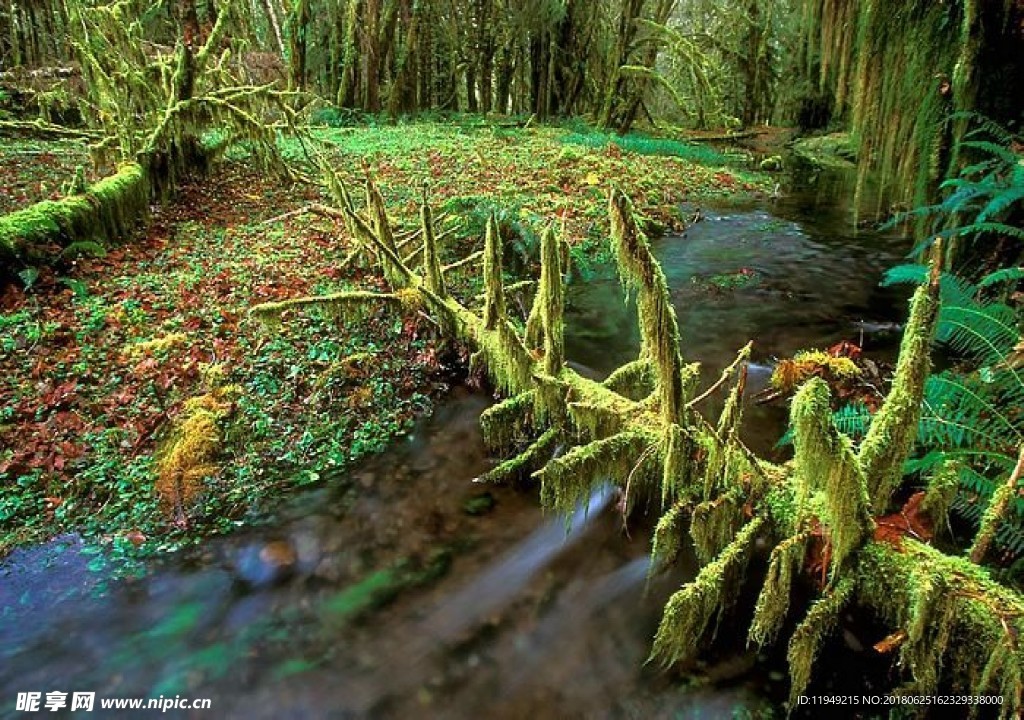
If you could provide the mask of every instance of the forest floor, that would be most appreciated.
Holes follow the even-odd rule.
[[[252,168],[237,152],[204,179],[187,184],[136,238],[98,257],[82,257],[33,272],[29,288],[8,285],[0,300],[0,557],[16,545],[71,531],[79,531],[126,558],[168,551],[256,518],[289,489],[324,481],[368,453],[381,450],[430,408],[452,375],[427,319],[379,314],[343,328],[313,312],[271,333],[246,316],[253,304],[319,292],[376,287],[380,280],[356,267],[341,267],[348,241],[340,224],[301,211],[308,203],[324,201],[319,187],[289,184]],[[476,125],[422,124],[317,130],[318,143],[339,175],[355,183],[372,172],[399,224],[414,225],[423,183],[429,183],[432,200],[458,228],[447,240],[444,260],[450,262],[480,248],[487,214],[498,212],[516,240],[514,248],[529,270],[543,224],[556,220],[581,266],[607,255],[606,188],[613,181],[632,195],[639,209],[663,227],[679,227],[678,203],[685,200],[764,193],[770,178],[744,169],[745,159],[697,146],[639,137],[618,138],[554,128],[507,129]],[[161,457],[190,408],[208,401],[217,396],[216,463],[195,493],[161,478]],[[79,162],[76,152],[32,142],[35,160],[5,171],[19,173],[18,196],[3,199],[2,211],[29,200],[49,197]],[[469,298],[478,291],[474,277],[451,277],[455,293]],[[295,164],[305,162],[301,143],[286,140],[283,151]],[[29,145],[4,141],[0,155],[20,152]]]
[[[44,141],[22,138],[4,138],[0,146],[0,213],[6,213],[21,209],[34,202],[47,199],[58,199],[62,194],[62,187],[73,178],[77,167],[81,166],[86,172],[86,180],[91,182],[100,178],[91,170],[87,148],[82,142],[68,140],[62,141],[48,140]]]

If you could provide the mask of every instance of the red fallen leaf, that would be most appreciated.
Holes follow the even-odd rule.
[[[824,529],[816,519],[811,530],[812,533],[806,555],[805,566],[811,576],[815,578],[820,589],[827,585],[827,575],[829,566],[831,562],[831,546],[824,534]]]
[[[844,340],[828,348],[828,354],[834,357],[844,357],[854,359],[860,357],[862,350],[859,346],[854,343]]]
[[[934,534],[934,527],[930,518],[925,515],[920,507],[924,497],[924,492],[918,492],[911,497],[900,511],[889,515],[876,518],[876,529],[874,535],[876,540],[886,542],[897,547],[901,547],[903,537],[908,535],[924,542],[930,541]]]
[[[46,503],[46,510],[52,510],[59,506],[63,503],[63,499],[58,497],[53,496],[49,496],[44,498],[44,502]]]
[[[886,654],[896,649],[907,639],[907,633],[903,630],[898,630],[877,643],[872,647],[881,654]]]
[[[148,539],[140,530],[133,530],[126,533],[124,537],[136,547],[141,545]]]

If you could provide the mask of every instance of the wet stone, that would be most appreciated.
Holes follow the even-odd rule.
[[[474,516],[480,516],[489,513],[495,506],[495,498],[491,492],[487,491],[470,497],[464,501],[462,506],[463,510],[467,515]]]
[[[258,588],[271,586],[287,579],[294,573],[298,559],[295,549],[290,542],[283,540],[275,540],[259,545],[251,545],[242,549],[236,558],[235,569],[238,578],[250,586]]]

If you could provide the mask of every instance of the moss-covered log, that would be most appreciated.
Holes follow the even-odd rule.
[[[45,253],[56,247],[65,248],[75,243],[105,243],[125,238],[148,211],[150,199],[149,173],[139,164],[131,163],[122,166],[117,173],[94,184],[86,192],[55,200],[42,201],[22,210],[0,217],[0,262],[9,270],[25,264],[31,264],[46,259]]]
[[[703,567],[698,576],[672,596],[655,639],[652,657],[668,664],[696,654],[737,593],[757,539],[775,543],[750,630],[750,639],[761,645],[775,640],[789,612],[792,583],[813,547],[832,568],[826,587],[788,640],[794,694],[800,694],[810,678],[817,653],[847,603],[858,602],[907,636],[899,658],[906,679],[922,692],[944,686],[969,694],[1003,693],[1005,718],[1021,712],[1020,684],[1024,659],[1018,638],[1024,629],[1024,600],[992,580],[983,568],[908,539],[899,544],[875,539],[873,516],[881,514],[900,481],[898,473],[913,437],[898,426],[914,417],[927,369],[927,351],[934,329],[937,286],[931,283],[915,295],[894,383],[899,390],[883,404],[876,436],[859,454],[833,424],[826,386],[812,379],[798,394],[793,410],[796,462],[779,467],[759,459],[738,439],[746,347],[732,367],[708,391],[715,391],[735,374],[723,414],[714,422],[696,409],[707,392],[691,400],[699,368],[682,364],[678,328],[664,277],[624,195],[614,190],[609,203],[613,246],[624,285],[637,293],[642,343],[638,357],[602,384],[581,376],[563,363],[561,257],[552,230],[544,233],[541,280],[526,329],[521,333],[504,311],[498,232],[487,231],[483,256],[486,288],[482,314],[475,313],[446,293],[443,268],[435,262],[437,242],[424,211],[424,273],[411,269],[372,227],[374,223],[347,209],[359,241],[372,245],[394,292],[378,298],[415,295],[445,333],[475,350],[474,360],[508,399],[482,414],[484,437],[504,454],[526,447],[482,479],[500,479],[529,472],[540,481],[543,502],[568,513],[604,481],[625,486],[627,513],[639,496],[661,501],[665,513],[654,534],[656,560],[669,562],[683,545],[689,517]],[[264,319],[307,305],[333,306],[338,299],[330,296],[255,307],[252,312]]]

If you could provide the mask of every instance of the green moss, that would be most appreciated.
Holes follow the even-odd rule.
[[[477,482],[496,483],[506,481],[528,473],[543,465],[551,456],[554,451],[561,436],[559,427],[550,427],[535,441],[528,446],[523,452],[503,462],[477,479]]]
[[[669,599],[653,643],[651,660],[657,659],[666,666],[691,657],[696,653],[713,620],[727,610],[736,599],[753,543],[764,524],[763,518],[755,518],[743,528],[733,541],[715,560],[704,567],[693,581],[685,585]]]
[[[833,631],[838,622],[840,614],[852,597],[856,582],[849,578],[842,578],[812,605],[805,618],[798,626],[791,637],[787,654],[790,672],[790,704],[794,707],[799,696],[803,695],[810,681],[814,664],[823,643]]]
[[[910,316],[905,329],[896,370],[891,389],[878,413],[874,417],[862,444],[858,457],[859,463],[868,481],[872,506],[879,514],[886,510],[892,493],[898,488],[902,480],[904,463],[909,456],[917,436],[925,383],[930,371],[930,346],[934,336],[939,304],[937,277],[929,285],[918,288],[911,302]]]
[[[597,485],[606,482],[619,482],[624,484],[646,451],[655,442],[649,433],[632,430],[576,447],[565,454],[552,460],[533,475],[541,481],[540,497],[544,506],[570,514],[580,503],[588,499]]]
[[[679,349],[680,337],[675,312],[670,300],[666,277],[651,252],[647,238],[638,226],[632,204],[625,194],[617,190],[612,190],[609,201],[612,243],[621,281],[627,290],[636,290],[642,347],[640,359],[649,359],[653,366],[662,417],[665,423],[675,423],[683,420],[686,401],[682,374],[683,364]]]
[[[250,315],[268,327],[274,329],[279,326],[283,315],[291,310],[315,308],[336,321],[348,323],[365,317],[370,313],[389,306],[400,309],[403,305],[403,297],[397,294],[381,293],[362,291],[346,291],[329,295],[297,298],[258,305],[250,309]]]
[[[946,461],[939,465],[932,473],[928,479],[928,483],[921,506],[923,510],[933,522],[937,529],[947,523],[949,511],[959,488],[959,472],[958,463],[951,461]]]
[[[1019,594],[992,581],[985,570],[965,559],[947,556],[930,546],[905,538],[900,549],[883,543],[870,543],[859,555],[856,570],[858,602],[872,609],[895,630],[903,630],[908,637],[900,652],[901,663],[917,687],[928,687],[947,682],[953,692],[972,694],[1003,693],[1004,702],[1000,709],[1000,717],[1017,717],[1023,708],[1020,685],[1007,685],[1006,679],[1020,678],[1024,662],[1024,653],[1018,640],[1024,630],[1024,602]]]
[[[83,194],[70,196],[57,201],[42,201],[22,210],[0,217],[0,256],[6,256],[7,261],[37,261],[44,247],[48,245],[66,246],[78,242],[112,242],[125,238],[137,222],[148,213],[149,187],[146,173],[140,165],[133,163],[122,166],[117,173],[96,183]]]
[[[501,236],[495,217],[492,212],[488,218],[486,231],[483,269],[485,290],[484,327],[488,330],[494,330],[500,320],[506,317],[506,303],[502,270],[502,255]]]
[[[1016,484],[1002,483],[994,492],[982,517],[979,530],[972,544],[969,554],[974,562],[983,562],[1001,524],[1011,509],[1011,503],[1019,496],[1019,489]]]
[[[427,288],[438,297],[444,298],[447,293],[438,253],[437,241],[435,236],[432,213],[429,203],[425,199],[421,206],[421,225],[423,240],[423,260],[425,283]]]
[[[509,398],[485,410],[479,418],[485,443],[491,448],[503,453],[508,452],[511,448],[528,435],[529,430],[532,426],[532,415],[535,399],[535,391],[531,390]]]
[[[500,321],[495,331],[484,331],[481,322],[478,329],[471,332],[474,341],[478,348],[477,354],[471,359],[471,371],[484,370],[498,389],[505,394],[516,394],[524,392],[530,388],[534,362],[515,330],[507,320]]]
[[[858,377],[861,373],[860,369],[850,358],[834,356],[822,350],[811,350],[797,353],[792,359],[782,360],[774,369],[770,381],[773,388],[787,392],[791,392],[812,377],[820,377],[835,382],[840,382]]]
[[[655,381],[650,361],[639,359],[630,362],[616,369],[604,382],[604,386],[613,391],[622,394],[635,400],[645,397],[655,390]]]
[[[794,434],[795,468],[798,506],[803,517],[809,516],[812,511],[809,501],[813,493],[822,491],[827,517],[819,518],[827,525],[831,547],[832,576],[836,579],[847,557],[870,536],[874,528],[867,491],[867,485],[848,438],[840,434],[833,424],[828,386],[820,378],[813,378],[802,387],[793,400],[791,419]]]
[[[686,506],[682,503],[675,503],[661,517],[656,525],[653,537],[651,554],[653,561],[651,567],[652,571],[659,566],[664,566],[674,562],[682,548],[685,530]]]
[[[698,560],[703,563],[708,562],[720,552],[736,534],[744,521],[741,496],[738,490],[701,503],[693,509],[690,532]]]
[[[773,642],[787,615],[791,597],[793,577],[802,569],[810,533],[804,532],[788,538],[774,547],[770,556],[767,574],[756,604],[753,618],[749,631],[749,640],[763,647]]]

